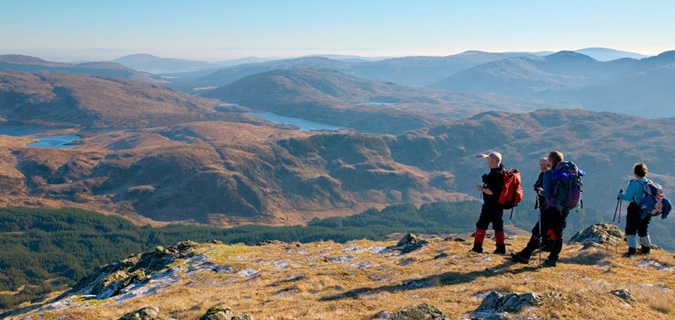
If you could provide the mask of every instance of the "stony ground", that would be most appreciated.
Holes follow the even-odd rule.
[[[345,243],[319,242],[305,244],[269,243],[257,246],[185,243],[134,256],[103,269],[57,299],[39,305],[25,306],[7,319],[116,319],[147,306],[156,307],[156,316],[145,319],[200,319],[210,307],[227,305],[238,315],[248,314],[255,319],[425,319],[421,317],[402,317],[400,311],[426,302],[423,313],[430,319],[505,319],[675,319],[675,260],[672,253],[654,249],[651,254],[625,258],[621,257],[625,244],[593,243],[565,245],[559,265],[554,268],[539,268],[535,256],[529,265],[511,263],[505,255],[468,253],[472,240],[468,234],[446,238],[432,237],[407,254],[396,241],[378,242],[364,240]],[[525,245],[527,236],[510,236],[507,251],[516,251]],[[485,251],[493,250],[493,242],[487,239]],[[440,312],[435,315],[428,309],[434,307]]]

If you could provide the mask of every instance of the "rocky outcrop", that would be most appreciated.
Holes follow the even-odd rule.
[[[440,309],[432,305],[427,303],[422,304],[404,309],[393,314],[386,312],[382,312],[375,317],[381,319],[396,320],[444,320],[448,319],[447,315],[443,313]]]
[[[159,308],[153,306],[149,306],[126,314],[117,320],[166,320],[160,316],[160,312]]]
[[[151,274],[162,270],[177,259],[187,258],[193,254],[195,249],[199,244],[192,241],[189,240],[180,242],[175,245],[165,248],[158,246],[155,250],[146,252],[139,255],[133,255],[121,261],[100,267],[100,268],[88,277],[81,280],[70,290],[61,295],[57,300],[72,295],[94,296],[98,299],[105,299],[119,295],[125,292],[126,289],[135,284],[141,284],[147,282]]]
[[[387,249],[394,250],[401,250],[401,254],[405,254],[419,249],[428,244],[428,241],[417,236],[411,233],[408,233],[398,242],[396,246]]]
[[[637,301],[628,290],[624,289],[620,289],[622,290],[615,290],[610,292],[611,294],[624,300],[628,302],[637,302]]]
[[[252,316],[248,314],[244,314],[239,316],[236,316],[230,307],[223,303],[220,303],[208,309],[207,312],[198,320],[253,320]]]
[[[593,243],[598,244],[605,244],[613,246],[617,246],[623,243],[624,235],[617,225],[609,223],[600,223],[591,226],[583,230],[578,232],[570,238],[570,243],[582,243],[586,246],[592,245]]]
[[[504,294],[492,291],[483,300],[479,307],[472,313],[472,319],[509,319],[502,313],[517,313],[527,306],[533,306],[539,304],[543,299],[542,295],[535,293],[527,293],[523,294],[515,293],[508,293]]]

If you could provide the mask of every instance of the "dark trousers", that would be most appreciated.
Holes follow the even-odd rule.
[[[635,202],[631,202],[627,209],[626,223],[625,230],[626,235],[635,235],[637,234],[641,237],[646,237],[648,234],[648,227],[652,216],[648,215],[646,219],[641,219],[641,211],[639,207]]]
[[[544,236],[549,236],[553,240],[557,238],[562,238],[563,231],[566,226],[566,215],[561,214],[557,209],[553,208],[544,208],[540,210],[541,220],[541,230]],[[532,235],[538,238],[542,238],[542,235],[539,234],[539,220],[535,225],[532,230]]]
[[[543,233],[543,237],[548,237],[552,243],[549,259],[557,261],[563,244],[563,231],[566,226],[567,211],[562,213],[556,209],[547,207],[540,211],[541,217],[541,232]],[[539,220],[532,230],[532,235],[526,247],[519,254],[524,257],[529,258],[534,251],[538,249],[542,238],[539,229]]]
[[[503,210],[500,206],[496,205],[488,205],[484,203],[482,206],[481,213],[478,221],[476,224],[477,229],[486,230],[491,222],[495,232],[504,231],[503,214]]]

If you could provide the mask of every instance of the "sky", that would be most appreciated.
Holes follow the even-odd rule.
[[[590,47],[604,47],[652,55],[675,48],[675,1],[573,0],[560,1],[454,0],[433,1],[371,0],[286,0],[202,1],[154,0],[0,0],[0,54],[24,54],[57,61],[110,60],[129,54],[146,53],[158,56],[209,61],[219,61],[247,57],[294,57],[312,54],[330,54],[384,57],[419,55],[444,56],[470,50],[479,50],[492,52],[573,50]]]

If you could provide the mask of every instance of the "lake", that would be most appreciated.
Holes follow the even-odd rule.
[[[39,141],[27,145],[28,147],[49,148],[73,148],[79,145],[68,145],[72,142],[79,140],[80,136],[77,134],[64,134],[66,135],[43,136],[37,137],[33,137]]]
[[[50,127],[48,128],[35,125],[15,122],[0,122],[0,135],[19,136],[30,136],[53,130],[65,129],[65,127]],[[72,142],[79,140],[80,136],[77,134],[66,134],[64,135],[58,135],[34,137],[38,142],[31,143],[27,147],[52,148],[73,148],[78,146],[76,145],[67,145]]]
[[[276,123],[294,125],[300,127],[301,131],[328,130],[339,130],[343,127],[339,127],[322,123],[310,121],[304,119],[291,117],[281,116],[274,113],[268,112],[261,113],[245,113],[254,116]]]

